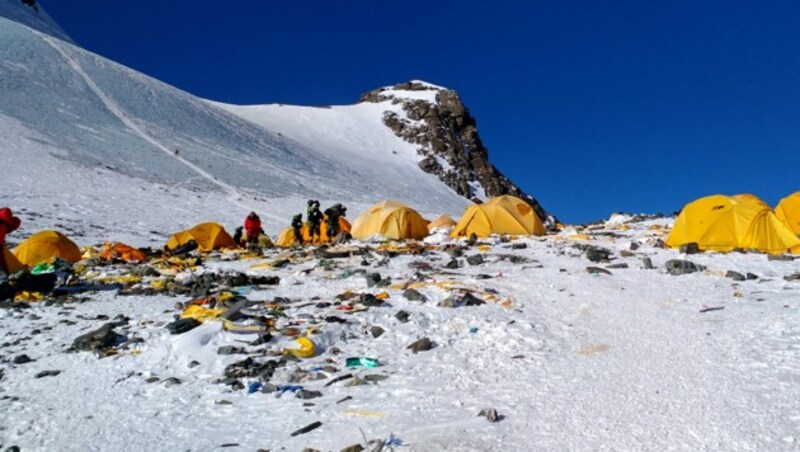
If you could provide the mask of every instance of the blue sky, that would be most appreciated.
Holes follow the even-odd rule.
[[[772,204],[800,187],[800,2],[794,1],[505,1],[368,1],[254,0],[234,2],[144,0],[117,2],[43,0],[39,1],[79,45],[197,95],[230,103],[346,104],[355,102],[362,91],[415,78],[456,89],[478,122],[479,131],[495,165],[565,222],[582,222],[604,218],[614,211],[671,213],[693,198],[715,193],[753,192]]]

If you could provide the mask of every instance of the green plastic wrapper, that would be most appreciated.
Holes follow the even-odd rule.
[[[346,359],[346,367],[355,367],[360,366],[372,368],[380,366],[377,359],[365,357],[352,357]]]

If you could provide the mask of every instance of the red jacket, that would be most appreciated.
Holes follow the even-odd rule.
[[[252,213],[245,219],[244,226],[245,230],[248,237],[256,237],[260,234],[261,228],[261,223],[260,219],[256,214]]]
[[[19,218],[13,215],[11,209],[5,208],[0,209],[0,245],[5,244],[5,239],[7,234],[15,230],[20,226],[21,222]]]

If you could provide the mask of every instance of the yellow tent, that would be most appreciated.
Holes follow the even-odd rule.
[[[723,195],[712,195],[694,201],[686,205],[679,215],[671,232],[666,241],[667,245],[673,248],[689,243],[697,243],[700,249],[726,252],[737,248],[755,250],[770,253],[800,252],[800,241],[783,222],[776,217],[772,210],[758,203],[747,200],[743,201]]]
[[[786,223],[795,235],[800,235],[800,192],[796,192],[781,200],[775,210],[777,217]]]
[[[73,263],[81,259],[81,252],[77,245],[64,235],[56,231],[50,230],[44,230],[33,235],[16,247],[13,252],[17,259],[23,264],[30,267],[46,262],[55,257],[58,257],[68,262]]]
[[[276,246],[289,247],[295,245],[295,239],[293,229],[290,227],[283,230],[279,235],[276,242]],[[329,243],[334,238],[329,238],[327,234],[327,229],[325,219],[328,217],[324,216],[320,229],[320,237],[316,243]],[[352,227],[345,217],[339,217],[339,231],[350,232]],[[311,240],[307,223],[304,223],[301,229],[301,233],[303,236],[304,243],[309,243]]]
[[[453,218],[447,215],[441,215],[433,220],[428,224],[428,230],[431,231],[442,228],[452,228],[457,224]]]
[[[25,265],[20,262],[15,255],[11,253],[7,247],[3,244],[2,250],[9,275],[25,268]]]
[[[220,224],[212,222],[199,224],[192,228],[175,233],[170,237],[166,245],[170,249],[174,249],[194,239],[202,251],[207,251],[222,248],[234,248],[236,245],[232,238]]]
[[[421,215],[413,209],[397,201],[384,201],[374,205],[357,217],[352,226],[351,233],[354,238],[361,240],[378,235],[388,239],[396,240],[411,239],[422,239],[428,235],[427,221],[423,219]]]
[[[469,236],[473,233],[480,237],[484,237],[494,234],[521,235],[545,235],[545,229],[541,220],[529,205],[517,197],[507,195],[493,198],[485,203],[468,207],[451,233],[451,237]]]

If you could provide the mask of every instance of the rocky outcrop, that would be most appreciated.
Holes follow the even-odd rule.
[[[21,0],[21,1],[23,4],[28,6],[38,13],[38,4],[37,6],[36,0]]]
[[[457,92],[418,81],[413,81],[371,91],[361,95],[360,102],[389,102],[402,107],[402,113],[387,109],[382,120],[396,135],[417,146],[417,151],[420,157],[419,165],[422,170],[435,175],[459,194],[476,202],[482,202],[482,198],[510,194],[525,200],[549,226],[555,225],[556,219],[545,211],[538,201],[513,183],[489,162],[488,151],[481,141],[475,120],[461,101]]]

